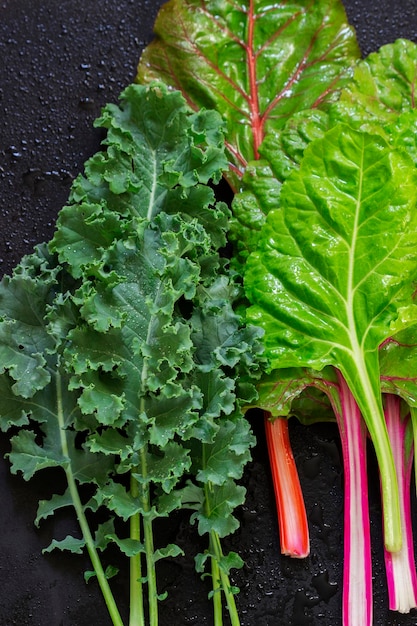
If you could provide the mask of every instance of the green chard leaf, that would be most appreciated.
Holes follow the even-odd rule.
[[[389,323],[396,321],[401,326],[401,319],[397,320],[400,304],[411,302],[416,269],[414,243],[415,170],[411,160],[398,151],[391,149],[382,138],[355,131],[341,124],[327,133],[324,139],[311,144],[299,171],[295,171],[284,186],[281,196],[281,209],[270,212],[257,252],[250,259],[246,285],[249,296],[259,305],[251,309],[251,318],[259,317],[265,330],[265,342],[271,367],[297,366],[306,359],[300,348],[308,350],[309,361],[320,369],[334,349],[329,337],[341,337],[337,344],[346,345],[345,337],[361,336],[376,347],[385,339],[384,334],[390,332]],[[388,232],[384,225],[389,222],[391,227]],[[288,326],[288,340],[283,340]],[[267,327],[267,320],[271,320],[272,328]],[[275,333],[281,342],[275,344]],[[404,325],[411,322],[404,318]]]
[[[398,395],[407,403],[409,407],[417,408],[417,326],[414,324],[390,338],[380,346],[380,354],[381,385],[384,392]]]
[[[332,107],[332,119],[339,121],[344,121],[355,127],[359,127],[383,134],[385,126],[393,122],[400,114],[415,108],[415,70],[417,59],[417,44],[405,39],[398,39],[396,42],[382,46],[378,52],[373,52],[365,59],[360,61],[355,70],[352,80],[348,82],[341,93],[339,101]]]
[[[337,384],[337,380],[334,371],[331,367],[326,367],[319,371],[307,368],[286,368],[278,370],[274,370],[269,374],[262,376],[257,385],[258,397],[256,401],[256,406],[267,412],[273,417],[288,417],[295,416],[303,423],[310,424],[315,422],[334,421],[334,413],[325,394],[329,386]]]
[[[416,173],[411,159],[401,151],[393,149],[379,136],[356,131],[344,125],[338,125],[309,145],[300,167],[284,183],[281,193],[281,208],[270,212],[260,237],[258,250],[249,257],[246,275],[246,291],[252,306],[248,312],[248,319],[265,329],[264,342],[270,369],[310,367],[319,370],[330,364],[342,372],[363,414],[375,447],[382,474],[386,534],[388,546],[396,546],[401,535],[398,525],[397,486],[381,403],[378,356],[379,345],[391,335],[411,324],[416,312],[411,299],[417,274]]]
[[[282,185],[294,169],[298,169],[307,146],[315,139],[322,137],[329,127],[329,115],[317,109],[309,109],[292,115],[280,132],[268,134],[259,149],[260,159],[249,163],[242,178],[241,191],[234,196],[232,204],[232,216],[230,226],[230,238],[234,246],[233,264],[244,273],[244,265],[249,254],[256,250],[259,234],[265,222],[268,213],[279,206]]]
[[[417,120],[414,99],[414,76],[417,53],[417,45],[410,41],[402,39],[387,45],[356,64],[352,79],[346,82],[340,92],[340,97],[330,104],[326,111],[316,108],[300,111],[288,119],[279,133],[269,133],[259,148],[260,159],[249,163],[242,178],[241,191],[233,198],[230,236],[235,248],[234,264],[238,267],[245,264],[248,254],[256,249],[259,233],[270,210],[279,206],[279,198],[282,184],[294,169],[298,169],[307,146],[340,121],[349,126],[382,135],[388,143],[401,150],[406,150],[417,164],[416,128]]]
[[[226,138],[231,168],[227,177],[233,188],[239,188],[239,179],[248,162],[259,157],[259,147],[267,135],[277,133],[296,112],[310,108],[326,108],[337,96],[360,54],[353,30],[347,23],[343,4],[337,0],[328,0],[310,5],[299,2],[272,5],[264,0],[254,3],[247,0],[239,4],[230,1],[206,0],[172,0],[161,8],[155,24],[155,39],[144,51],[138,69],[138,82],[143,83],[158,79],[183,92],[190,106],[196,109],[205,108],[218,110],[227,122]]]

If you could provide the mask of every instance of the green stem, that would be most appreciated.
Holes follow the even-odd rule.
[[[151,511],[149,487],[148,483],[139,484],[143,515],[143,523],[144,541],[147,571],[148,596],[149,608],[149,626],[158,626],[158,600],[154,554],[154,548],[152,520],[150,515]],[[142,477],[146,480],[147,472],[145,448],[141,450]]]
[[[113,626],[123,626],[123,622],[111,591],[95,546],[93,538],[87,521],[76,483],[70,463],[65,470],[67,480],[73,504],[83,537],[86,543],[87,550],[94,570],[103,596],[111,618]],[[57,398],[57,415],[60,433],[60,440],[62,452],[65,457],[70,458],[69,453],[62,402],[61,378],[58,372],[56,378]]]
[[[86,519],[75,481],[70,469],[66,473],[69,487],[77,517],[86,545],[88,553],[107,607],[113,624],[113,626],[123,626],[123,622],[111,590],[106,577],[91,534],[88,523]]]
[[[217,567],[220,574],[220,580],[223,593],[224,593],[229,614],[230,620],[232,626],[240,626],[240,621],[235,601],[235,597],[232,588],[229,577],[223,570],[222,567]],[[213,552],[215,560],[219,563],[223,557],[220,539],[218,533],[212,530],[210,533],[210,540],[211,548]]]
[[[214,626],[222,626],[223,622],[222,597],[221,599],[221,587],[220,572],[217,559],[212,556],[211,559],[211,572],[213,591],[214,622]],[[211,546],[211,552],[213,552],[213,546]],[[211,543],[211,536],[210,541]]]
[[[143,586],[142,577],[141,552],[130,557],[130,605],[129,626],[145,626],[145,621],[143,599]],[[137,513],[130,518],[130,535],[131,539],[140,542],[141,535],[140,522],[140,514]],[[131,480],[131,495],[134,500],[139,495],[138,484],[136,480],[132,475]]]
[[[222,590],[225,596],[226,602],[232,626],[240,626],[240,621],[235,602],[234,595],[231,590],[231,586],[229,578],[220,565],[223,555],[220,539],[217,531],[211,530],[209,542],[211,555],[212,584],[213,586],[214,622],[215,626],[221,626],[223,622],[222,619],[222,607],[220,590]],[[205,505],[207,517],[210,517],[211,508],[210,499],[210,494],[212,490],[212,484],[209,482],[204,485],[205,501]],[[206,468],[206,447],[203,443],[202,448],[202,467]],[[217,586],[220,585],[220,589]]]
[[[223,591],[232,626],[240,626],[240,621],[236,606],[235,599],[229,577],[225,572],[220,564],[223,558],[223,554],[219,534],[214,530],[210,530],[211,571],[213,588],[214,620],[215,626],[221,626],[223,623],[223,612],[220,591]],[[213,485],[209,482],[204,485],[206,514],[209,518],[211,509],[210,500],[210,493]],[[203,443],[201,454],[202,467],[206,467],[206,447]]]

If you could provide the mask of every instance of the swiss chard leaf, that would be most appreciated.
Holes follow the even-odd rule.
[[[258,397],[256,401],[256,406],[266,411],[274,418],[295,415],[301,423],[311,424],[317,421],[334,421],[335,417],[326,395],[329,388],[337,382],[337,378],[332,367],[326,367],[321,371],[305,368],[291,368],[274,370],[268,375],[263,375],[257,385]]]
[[[407,152],[417,163],[416,131],[417,119],[414,98],[414,78],[417,44],[407,40],[399,40],[392,44],[386,45],[356,65],[353,76],[340,91],[340,98],[330,104],[327,113],[316,108],[302,111],[292,116],[279,133],[268,133],[259,150],[261,160],[249,163],[242,179],[242,190],[234,197],[232,209],[231,237],[235,246],[235,263],[245,263],[248,254],[255,249],[259,234],[268,212],[279,205],[279,196],[282,184],[294,169],[298,168],[308,145],[341,120],[348,125],[381,135],[392,145]]]
[[[279,206],[282,185],[294,169],[298,169],[307,146],[314,140],[322,136],[329,126],[329,118],[328,114],[317,109],[308,109],[292,116],[279,133],[269,133],[259,148],[260,159],[249,163],[242,178],[241,191],[234,196],[232,204],[232,216],[230,230],[230,237],[234,246],[234,253],[232,261],[235,266],[243,268],[249,254],[256,250],[259,234],[264,224],[268,213]]]
[[[412,161],[401,152],[393,149],[378,135],[370,135],[342,125],[332,128],[323,138],[313,142],[306,151],[301,167],[288,178],[281,191],[281,209],[270,212],[260,238],[258,251],[249,258],[246,276],[247,294],[253,305],[249,310],[249,319],[264,328],[266,352],[271,368],[309,367],[319,370],[331,364],[342,372],[363,414],[375,446],[383,476],[386,542],[392,547],[399,542],[397,487],[380,397],[378,346],[394,332],[410,324],[415,314],[411,300],[417,268],[416,246],[415,171]]]
[[[415,108],[415,88],[417,53],[417,44],[405,39],[398,39],[396,42],[382,46],[378,52],[373,52],[357,65],[353,77],[344,88],[339,100],[332,110],[332,117],[338,120],[342,120],[356,127],[367,128],[383,132],[383,127],[391,123],[402,113]]]
[[[413,325],[392,337],[381,346],[380,351],[380,361],[381,377],[383,390],[387,393],[398,395],[404,400],[409,407],[417,408],[417,327]]]
[[[307,5],[303,2],[273,4],[248,0],[238,4],[231,1],[221,2],[217,0],[172,0],[162,7],[155,23],[155,39],[144,51],[138,69],[138,81],[142,83],[158,78],[184,93],[189,104],[195,108],[217,109],[227,122],[226,138],[231,168],[228,178],[235,189],[240,185],[238,179],[248,162],[259,157],[259,147],[266,135],[275,133],[283,127],[286,121],[298,111],[313,107],[325,107],[337,97],[338,91],[348,76],[351,68],[360,55],[353,30],[347,23],[343,4],[337,0],[329,0]]]

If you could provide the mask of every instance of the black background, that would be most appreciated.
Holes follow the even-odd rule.
[[[141,0],[0,0],[0,274],[9,272],[25,252],[31,252],[33,245],[51,237],[57,213],[66,200],[72,179],[82,170],[84,161],[98,149],[102,134],[91,126],[105,102],[115,102],[121,90],[134,79],[139,54],[152,38],[152,25],[161,2]],[[243,626],[308,625],[338,626],[341,622],[342,526],[343,505],[341,460],[337,432],[333,426],[320,425],[310,429],[291,423],[292,439],[309,514],[312,549],[310,557],[300,562],[280,557],[273,497],[261,421],[256,413],[251,418],[259,443],[243,480],[248,490],[247,502],[239,512],[241,527],[226,545],[240,552],[246,563],[233,581],[242,588],[237,600]],[[111,624],[95,582],[85,585],[82,572],[90,566],[84,557],[58,554],[42,556],[40,551],[54,538],[77,532],[76,524],[70,515],[62,514],[36,529],[33,524],[39,498],[49,498],[53,490],[60,490],[60,476],[50,471],[28,483],[9,474],[7,460],[0,461],[0,626],[106,626]],[[417,41],[417,1],[344,1],[350,22],[355,26],[364,56],[401,36]],[[168,590],[170,598],[160,605],[160,625],[212,624],[211,607],[207,597],[208,587],[196,576],[191,558],[161,563],[159,578],[160,591]],[[417,625],[417,614],[402,616],[388,611],[384,578],[378,481],[372,457],[370,465],[370,499],[374,568],[374,626]],[[204,550],[193,530],[189,531],[185,517],[180,514],[159,530],[165,540]],[[127,578],[123,573],[112,584],[127,622]],[[1,457],[9,448],[4,435],[0,439]]]

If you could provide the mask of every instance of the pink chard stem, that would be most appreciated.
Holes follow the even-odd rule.
[[[411,479],[414,451],[413,444],[407,445],[407,430],[410,418],[409,412],[405,417],[401,415],[401,401],[399,397],[388,393],[385,397],[385,415],[388,432],[390,438],[398,480],[400,503],[401,526],[403,539],[402,547],[399,552],[392,553],[385,550],[384,554],[389,598],[389,609],[403,613],[407,613],[412,609],[417,607],[417,580],[412,529],[410,494]]]
[[[298,474],[290,442],[287,418],[278,418],[271,420],[269,414],[265,413],[265,428],[267,445],[277,508],[281,550],[282,554],[295,558],[303,558],[308,556],[310,548],[308,524],[304,501]]]
[[[343,626],[372,626],[373,603],[372,592],[372,573],[370,527],[368,504],[367,460],[366,450],[367,440],[367,432],[365,424],[355,400],[342,375],[338,372],[339,391],[341,410],[335,410],[341,440],[344,469],[344,559],[343,582]]]

